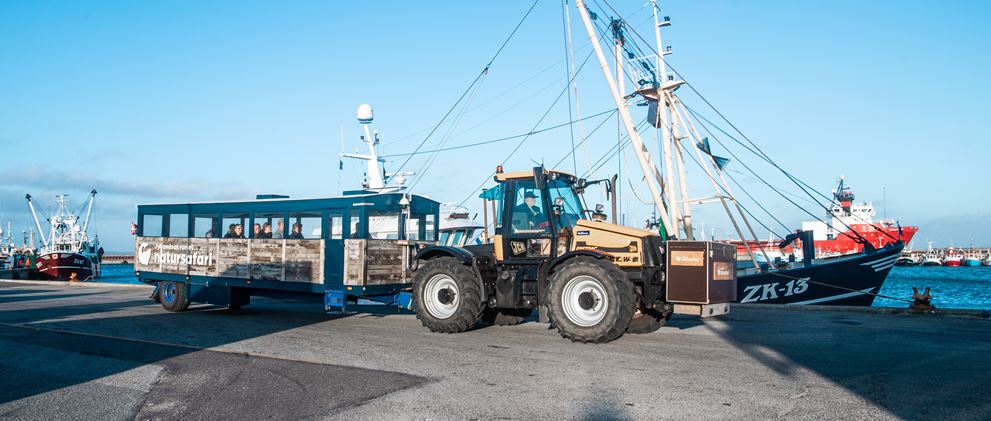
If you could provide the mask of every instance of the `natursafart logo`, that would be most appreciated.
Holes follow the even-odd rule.
[[[138,262],[142,265],[146,265],[150,263],[152,251],[148,243],[141,243],[138,248],[137,255]]]

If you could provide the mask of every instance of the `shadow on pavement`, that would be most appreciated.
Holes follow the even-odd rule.
[[[784,376],[793,377],[800,370],[810,370],[901,418],[910,419],[988,419],[991,415],[991,403],[986,394],[991,387],[991,323],[981,320],[964,320],[925,316],[896,316],[876,314],[852,314],[817,312],[757,312],[741,310],[723,318],[726,328],[712,329],[755,360]],[[756,328],[760,324],[773,324],[773,330],[765,326]],[[781,318],[792,318],[783,323]]]

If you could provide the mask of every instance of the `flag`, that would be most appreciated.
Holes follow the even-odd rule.
[[[343,160],[339,160],[339,170],[343,170],[344,165],[343,164]]]
[[[718,169],[721,170],[729,163],[730,159],[712,155],[712,158],[717,166]]]
[[[709,155],[712,155],[711,148],[707,137],[705,138],[704,138],[697,144],[698,148],[704,152]]]

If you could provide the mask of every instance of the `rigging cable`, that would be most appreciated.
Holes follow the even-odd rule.
[[[537,4],[539,0],[535,0],[519,22],[510,34],[478,75],[450,109],[445,114],[442,118],[433,128],[425,138],[420,142],[415,151],[417,151],[424,146],[424,145],[443,123],[447,118],[457,107],[479,81],[488,74],[488,71],[493,63],[514,36],[530,14]],[[399,167],[394,173],[400,173],[405,166],[414,155],[410,155]]]

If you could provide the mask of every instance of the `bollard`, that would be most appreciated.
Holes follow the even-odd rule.
[[[923,313],[931,312],[936,309],[931,303],[930,287],[926,287],[923,293],[921,295],[917,287],[913,287],[913,297],[914,302],[910,305],[910,309],[916,312]]]

